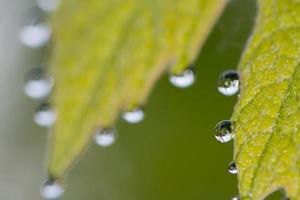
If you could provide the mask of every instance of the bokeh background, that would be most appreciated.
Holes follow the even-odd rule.
[[[221,120],[230,118],[237,97],[225,97],[217,92],[216,85],[219,74],[225,70],[236,68],[248,37],[251,32],[255,19],[256,7],[254,0],[232,0],[208,39],[197,60],[197,81],[191,88],[180,90],[169,84],[167,76],[163,77],[156,86],[145,109],[146,117],[144,121],[137,125],[129,125],[119,120],[117,125],[118,135],[117,141],[113,146],[104,149],[92,144],[80,161],[69,174],[66,181],[66,193],[62,199],[67,200],[155,200],[164,200],[168,199],[177,200],[187,199],[192,200],[200,199],[217,200],[229,199],[238,193],[236,176],[227,173],[227,165],[231,161],[233,143],[221,144],[214,139],[214,125]],[[46,130],[35,125],[31,119],[38,104],[23,95],[24,74],[33,67],[46,62],[45,51],[28,49],[18,41],[18,32],[23,13],[35,5],[35,0],[0,0],[0,89],[1,93],[0,104],[0,199],[7,200],[35,200],[42,199],[39,195],[39,185],[45,177],[46,151],[48,134]]]

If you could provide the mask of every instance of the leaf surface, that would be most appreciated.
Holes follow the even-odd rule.
[[[55,89],[52,96],[52,102],[58,117],[52,132],[48,170],[50,175],[54,177],[62,177],[88,144],[95,128],[100,127],[112,127],[121,112],[144,104],[154,84],[163,73],[168,70],[176,74],[182,72],[187,66],[193,62],[208,34],[225,5],[226,0],[152,0],[63,0],[60,8],[53,18],[54,38],[54,49],[51,71],[55,79]]]
[[[235,141],[234,160],[236,161],[238,168],[239,189],[242,200],[258,200],[263,199],[269,194],[278,189],[284,189],[287,195],[292,199],[300,199],[300,61],[300,0],[258,0],[258,13],[256,26],[239,66],[239,70],[241,77],[241,95],[235,109],[232,119],[234,127]]]

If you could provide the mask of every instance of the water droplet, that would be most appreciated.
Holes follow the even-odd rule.
[[[23,27],[21,31],[19,36],[22,43],[27,46],[33,48],[39,48],[46,44],[48,41],[50,37],[51,33],[50,27],[46,24],[44,23],[40,23],[42,24],[29,25],[25,27]]]
[[[106,147],[111,145],[115,142],[116,136],[116,130],[113,128],[104,128],[106,129],[97,128],[94,135],[94,140],[99,146]]]
[[[234,197],[230,200],[240,200],[240,197],[238,196]]]
[[[228,167],[228,172],[232,174],[237,174],[238,172],[237,167],[235,162],[230,162],[229,166]]]
[[[53,79],[45,74],[43,69],[41,68],[35,68],[30,71],[29,72],[26,78],[26,81],[24,87],[24,91],[26,95],[34,99],[40,100],[41,99],[45,98],[50,93],[53,86]]]
[[[46,12],[51,12],[55,11],[58,7],[60,3],[60,0],[37,0],[37,4],[40,9]]]
[[[128,122],[128,123],[132,123],[132,124],[141,122],[144,118],[144,111],[140,108],[135,108],[135,109],[125,112],[124,112],[122,116],[124,120]]]
[[[220,93],[226,96],[231,96],[237,93],[239,89],[239,77],[238,73],[234,70],[229,70],[227,71],[226,71],[220,75],[218,83],[218,89]]]
[[[169,80],[171,83],[173,85],[180,88],[186,88],[192,85],[195,81],[195,75],[193,70],[191,69],[187,69],[180,74],[170,76]]]
[[[22,43],[26,46],[32,48],[39,48],[45,45],[49,40],[51,36],[51,28],[49,24],[46,20],[45,16],[42,15],[41,12],[36,9],[34,10],[30,10],[31,12],[26,16],[23,18],[25,19],[22,24],[19,33],[19,38]]]
[[[41,196],[46,199],[56,199],[60,198],[63,194],[64,193],[64,189],[62,185],[55,181],[51,179],[47,180],[42,184],[40,191]]]
[[[228,142],[233,138],[232,129],[232,125],[231,121],[227,120],[223,120],[216,125],[215,130],[216,134],[215,135],[216,139],[222,143],[224,143]]]
[[[50,105],[46,103],[39,106],[39,107],[37,111],[34,116],[34,120],[36,123],[37,124],[43,127],[49,127],[53,125],[56,119],[56,113],[52,110]]]

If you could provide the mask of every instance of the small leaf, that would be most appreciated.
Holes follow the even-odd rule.
[[[232,119],[234,125],[235,139],[235,144],[234,159],[237,163],[240,195],[242,200],[259,200],[278,189],[284,189],[288,196],[292,199],[300,199],[300,61],[300,0],[258,0],[258,12],[257,23],[252,37],[245,52],[239,67],[242,85],[240,98],[234,112]]]
[[[62,177],[70,166],[76,159],[87,145],[96,127],[112,127],[121,112],[145,104],[150,91],[157,80],[171,65],[171,73],[180,73],[193,62],[210,30],[225,5],[226,0],[192,0],[188,1],[180,0],[130,0],[126,1],[120,0],[63,0],[60,9],[53,18],[54,40],[55,45],[52,62],[52,73],[55,78],[55,88],[52,99],[54,107],[58,113],[57,122],[54,127],[50,151],[49,174],[54,177]]]

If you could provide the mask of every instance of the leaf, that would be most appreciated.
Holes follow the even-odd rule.
[[[248,44],[239,67],[242,85],[241,90],[241,95],[235,109],[232,119],[234,127],[235,137],[235,142],[234,159],[237,164],[239,173],[238,176],[241,199],[250,200],[257,200],[265,198],[267,195],[278,189],[284,189],[287,195],[292,199],[300,199],[300,79],[300,0],[258,0],[258,12],[257,23],[252,37]]]
[[[51,70],[56,82],[52,98],[52,102],[57,113],[57,122],[54,126],[50,149],[50,155],[48,169],[51,177],[62,177],[87,145],[96,127],[109,127],[113,126],[120,112],[145,104],[152,87],[159,77],[171,66],[170,71],[174,73],[180,73],[190,64],[194,61],[199,50],[217,18],[225,6],[226,0],[192,0],[188,1],[180,0],[130,0],[126,1],[120,0],[91,0],[87,1],[77,0],[64,0],[58,12],[53,18],[54,38],[54,54],[52,59]]]

